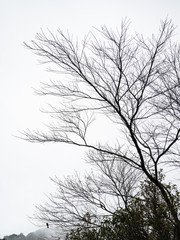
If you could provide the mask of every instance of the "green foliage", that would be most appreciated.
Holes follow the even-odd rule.
[[[76,229],[72,230],[66,237],[66,240],[175,240],[175,226],[170,211],[167,206],[159,190],[153,183],[148,180],[146,180],[141,183],[140,191],[136,197],[132,199],[126,208],[115,211],[112,216],[104,217],[100,224],[98,228],[94,228],[89,224],[85,223]],[[166,187],[171,195],[171,199],[175,208],[178,209],[180,208],[180,195],[175,185],[167,184]],[[162,182],[164,177],[164,176],[160,172],[160,178]],[[87,214],[90,223],[90,216]]]
[[[137,212],[132,209],[132,210],[117,210],[109,220],[102,223],[100,228],[98,231],[100,238],[98,239],[114,240],[112,239],[123,240],[134,240],[139,239],[143,240],[148,238],[146,238],[147,235],[143,228],[143,222],[140,216]]]
[[[88,240],[93,239],[91,240],[100,239],[97,237],[97,233],[98,234],[96,229],[91,229],[85,228],[83,225],[82,227],[78,227],[77,229],[69,231],[71,232],[66,235],[66,240]]]
[[[134,204],[140,208],[143,209],[143,214],[142,218],[145,223],[146,221],[146,227],[148,234],[148,239],[162,240],[169,240],[174,239],[175,225],[174,221],[169,208],[167,206],[165,201],[161,194],[159,189],[149,180],[145,180],[141,185],[141,189],[140,196],[143,200],[136,200],[132,203]],[[173,207],[178,210],[180,207],[180,195],[175,185],[169,184],[165,184],[164,182],[164,185],[168,191],[172,202]],[[164,176],[160,171],[159,176],[159,178],[161,182],[164,180]]]

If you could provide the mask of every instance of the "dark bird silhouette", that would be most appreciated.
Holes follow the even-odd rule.
[[[47,222],[46,224],[47,228],[49,228],[49,224]]]

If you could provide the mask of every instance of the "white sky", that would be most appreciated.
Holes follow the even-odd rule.
[[[132,32],[135,31],[149,34],[157,30],[160,20],[164,19],[169,16],[177,26],[177,40],[179,40],[180,32],[180,0],[83,0],[0,0],[0,7],[0,77],[1,84],[0,103],[1,121],[0,126],[1,140],[0,157],[0,237],[14,233],[18,234],[21,232],[26,234],[37,229],[28,219],[34,212],[34,205],[45,202],[45,193],[54,192],[54,187],[48,177],[56,175],[60,177],[72,173],[74,169],[83,169],[83,161],[84,153],[80,149],[70,146],[55,144],[32,144],[18,139],[12,136],[18,134],[18,131],[36,128],[46,119],[39,111],[40,107],[44,105],[44,99],[34,95],[32,88],[38,86],[40,81],[53,79],[53,74],[45,72],[45,66],[39,65],[37,61],[37,57],[23,47],[23,41],[30,42],[41,28],[46,30],[47,28],[53,31],[59,28],[69,31],[77,35],[85,35],[93,26],[98,27],[104,24],[114,28],[120,26],[122,18],[127,17],[132,21]]]

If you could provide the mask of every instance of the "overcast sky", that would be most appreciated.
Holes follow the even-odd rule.
[[[0,0],[0,79],[1,83],[0,106],[1,118],[0,131],[1,135],[0,140],[0,209],[0,237],[14,233],[18,234],[22,232],[26,234],[37,229],[30,221],[28,216],[32,216],[35,210],[34,205],[45,202],[45,194],[54,191],[54,187],[49,178],[55,175],[59,177],[72,173],[75,169],[79,170],[85,168],[84,161],[84,152],[77,148],[64,145],[54,144],[33,144],[26,142],[14,137],[18,132],[29,128],[31,129],[38,128],[46,119],[39,110],[45,103],[43,99],[34,95],[33,88],[38,87],[40,81],[45,81],[53,78],[53,74],[45,72],[46,66],[38,64],[37,57],[28,50],[23,47],[23,42],[30,42],[41,29],[45,30],[49,29],[54,32],[59,28],[64,30],[68,30],[76,35],[84,35],[93,27],[98,27],[104,24],[114,28],[119,27],[123,18],[128,17],[132,23],[131,25],[132,33],[135,31],[151,35],[151,33],[158,29],[159,22],[167,17],[171,18],[177,27],[176,32],[178,41],[180,36],[180,0],[66,0]]]

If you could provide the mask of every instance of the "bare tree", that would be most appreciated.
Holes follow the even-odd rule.
[[[180,99],[179,95],[180,87],[180,47],[171,42],[174,31],[174,27],[171,21],[167,20],[161,22],[158,34],[146,39],[141,35],[128,36],[129,25],[127,21],[122,22],[120,31],[114,31],[104,27],[90,34],[80,43],[71,36],[60,31],[55,35],[51,33],[49,37],[43,33],[37,34],[36,39],[31,45],[25,45],[42,58],[44,63],[54,64],[53,70],[65,74],[68,78],[44,84],[38,94],[55,96],[61,99],[61,107],[51,106],[51,115],[58,121],[49,126],[48,133],[38,131],[25,133],[25,138],[32,142],[62,142],[81,146],[90,149],[90,157],[96,164],[108,162],[120,162],[142,173],[153,183],[158,187],[173,217],[174,224],[177,230],[177,239],[180,239],[180,222],[178,218],[178,211],[174,208],[172,195],[158,177],[158,171],[164,164],[180,164],[179,156],[180,110]],[[101,143],[97,143],[88,137],[88,130],[101,113],[110,119],[117,131],[114,142],[110,145]],[[97,201],[91,195],[91,189],[85,193],[93,201]],[[69,182],[57,182],[60,186]],[[99,198],[97,204],[102,203]],[[46,213],[49,214],[47,206]],[[108,167],[103,171],[108,171]]]
[[[55,194],[50,194],[48,203],[43,205],[37,206],[37,213],[35,214],[35,218],[43,222],[48,221],[52,223],[59,228],[63,229],[64,233],[75,227],[80,226],[82,222],[84,222],[92,226],[99,227],[104,216],[112,216],[117,209],[121,209],[128,208],[128,202],[135,196],[139,175],[130,167],[121,162],[112,162],[102,161],[100,162],[96,163],[96,172],[86,173],[83,178],[76,173],[77,175],[65,177],[62,181],[57,177],[51,180],[57,185],[57,190]]]

